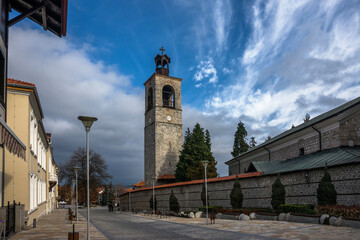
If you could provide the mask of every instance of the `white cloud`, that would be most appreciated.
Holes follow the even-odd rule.
[[[85,133],[81,123],[76,117],[80,115],[88,115],[98,117],[91,130],[90,147],[105,157],[109,167],[109,172],[115,177],[114,181],[135,182],[143,177],[143,160],[143,90],[135,88],[131,85],[130,77],[122,74],[113,66],[107,66],[103,63],[90,60],[88,51],[93,48],[72,45],[67,39],[60,39],[48,33],[35,30],[12,27],[10,32],[9,65],[9,77],[36,84],[45,116],[44,123],[46,131],[52,133],[54,148],[55,160],[60,163],[69,158],[72,153],[77,147],[85,145],[84,140]]]
[[[250,133],[255,135],[259,143],[268,135],[272,136],[290,128],[292,124],[300,124],[306,113],[310,113],[314,117],[358,96],[360,87],[360,24],[358,11],[354,10],[354,6],[340,6],[338,1],[327,2],[301,1],[268,1],[264,7],[263,1],[257,1],[252,8],[253,12],[250,23],[252,30],[241,59],[239,69],[243,70],[232,83],[225,86],[208,99],[205,112],[207,116],[214,116],[222,114],[230,118],[243,120]]]
[[[200,62],[196,68],[197,68],[197,72],[194,74],[194,78],[196,82],[199,82],[203,80],[207,80],[210,83],[215,83],[218,81],[217,72],[216,68],[215,68],[213,59],[210,57],[209,57],[205,60],[200,61]]]

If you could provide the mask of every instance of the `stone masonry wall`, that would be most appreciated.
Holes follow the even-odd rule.
[[[270,157],[271,161],[282,161],[293,158],[298,157],[300,153],[300,149],[304,148],[305,155],[313,153],[319,151],[320,149],[319,135],[316,132],[311,135],[306,137],[300,138],[296,141],[289,139],[289,144],[284,145],[280,148],[275,145],[266,148],[270,149]],[[333,129],[325,131],[321,133],[321,140],[322,150],[338,147],[340,146],[339,133],[339,127]],[[241,167],[240,169],[243,174],[244,168],[248,168],[251,161],[268,161],[268,153],[265,149],[261,149],[251,153],[239,158]],[[229,174],[238,174],[238,161],[234,161],[229,164]],[[360,120],[357,126],[359,135],[360,137]],[[349,124],[347,124],[347,127],[343,127],[344,131],[349,128]],[[259,154],[260,151],[264,154]],[[347,139],[350,137],[343,137]],[[356,126],[354,124],[350,126]],[[347,146],[349,144],[343,144]]]
[[[280,175],[281,182],[285,185],[286,195],[286,204],[316,204],[317,200],[316,193],[318,185],[325,171],[322,168],[317,170],[308,170],[309,176],[308,183],[305,178],[305,171],[300,172],[288,173]],[[360,163],[355,165],[341,166],[329,168],[328,171],[332,178],[333,183],[337,192],[337,200],[338,204],[349,205],[355,205],[360,204]],[[267,208],[271,207],[271,196],[272,192],[271,187],[277,176],[263,176],[239,179],[244,196],[243,203],[243,207],[262,208]],[[200,196],[202,188],[202,184],[193,184],[155,189],[158,210],[165,211],[169,211],[169,196],[172,189],[179,202],[182,211],[190,210],[197,211],[202,204]],[[212,182],[208,183],[209,201],[209,205],[218,205],[227,208],[231,208],[230,199],[230,194],[235,180],[228,180],[226,181]],[[137,211],[150,210],[150,206],[149,201],[152,195],[152,189],[137,191],[125,194],[120,197],[121,210],[129,210],[129,198],[131,201],[130,209]]]

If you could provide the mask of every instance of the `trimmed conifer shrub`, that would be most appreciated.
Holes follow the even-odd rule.
[[[325,173],[318,186],[317,193],[318,204],[321,205],[335,205],[336,203],[337,193],[333,184],[332,183],[331,177],[325,168]]]
[[[171,190],[171,193],[169,199],[169,203],[171,213],[172,212],[176,212],[177,214],[180,210],[180,206],[178,201],[176,197],[173,192],[173,190]]]
[[[206,197],[205,193],[206,189],[205,190],[205,185],[204,183],[202,188],[201,195],[201,199],[204,207],[205,205],[206,207]],[[208,200],[208,206],[209,204],[209,194],[207,198]]]
[[[151,210],[152,208],[153,210],[153,197],[152,195],[149,201],[150,205]],[[154,202],[155,208],[155,212],[157,209],[157,200],[155,195],[155,204]]]
[[[279,175],[272,186],[272,197],[271,204],[274,210],[279,210],[281,204],[285,204],[285,188],[280,179],[279,177]]]
[[[231,205],[233,209],[238,209],[242,207],[243,198],[243,194],[242,192],[240,182],[239,184],[238,179],[237,176],[231,192],[230,195]]]

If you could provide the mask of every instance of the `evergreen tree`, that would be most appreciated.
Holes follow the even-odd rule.
[[[335,205],[336,203],[337,193],[333,184],[332,183],[331,177],[326,168],[325,167],[325,172],[323,177],[320,182],[318,186],[317,193],[318,204],[321,205]]]
[[[248,150],[249,146],[246,142],[245,139],[247,135],[247,132],[243,123],[241,121],[238,123],[237,130],[234,135],[234,141],[233,150],[231,153],[233,157],[236,157],[242,153],[246,152]]]
[[[152,195],[149,201],[150,207],[152,210],[153,208],[153,197]],[[156,194],[155,196],[155,201],[154,206],[155,204],[154,208],[155,206],[155,211],[157,211],[157,203]]]
[[[178,201],[176,197],[173,192],[173,190],[171,190],[171,192],[169,200],[170,211],[173,212],[178,213],[180,210],[180,206]]]
[[[211,140],[210,133],[206,128],[205,135],[205,142],[211,152]]]
[[[194,127],[192,133],[188,128],[185,133],[185,137],[183,147],[176,168],[175,172],[175,176],[177,181],[186,181],[191,180],[202,179],[204,175],[204,168],[201,161],[206,160],[210,161],[207,167],[207,177],[211,178],[217,176],[216,162],[212,154],[211,149],[211,144],[210,133],[206,130],[204,134],[204,131],[198,122]]]
[[[243,198],[243,194],[242,192],[240,182],[239,184],[238,179],[236,176],[235,184],[234,182],[233,188],[230,194],[230,198],[232,207],[234,209],[238,209],[242,207]]]
[[[257,142],[255,141],[255,137],[252,136],[250,141],[249,146],[251,148],[255,147]]]
[[[272,186],[272,197],[271,204],[273,208],[273,209],[278,210],[281,204],[285,204],[285,188],[280,179],[279,177],[279,175]]]
[[[109,186],[105,185],[104,191],[103,191],[101,200],[100,204],[103,206],[106,206],[108,203],[108,196],[109,192],[108,187]]]

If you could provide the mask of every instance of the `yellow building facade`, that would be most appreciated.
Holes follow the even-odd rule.
[[[26,147],[25,160],[13,154],[10,154],[8,150],[5,151],[5,168],[4,193],[5,203],[20,203],[25,205],[25,209],[28,213],[28,224],[32,223],[34,219],[50,212],[56,207],[56,198],[57,194],[56,189],[57,181],[56,164],[53,158],[53,151],[51,145],[51,138],[45,131],[42,121],[44,117],[40,103],[40,100],[36,88],[34,84],[12,79],[8,79],[7,92],[7,122],[9,126]]]

